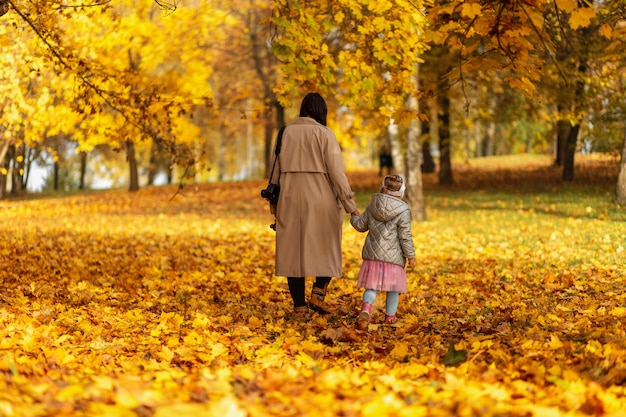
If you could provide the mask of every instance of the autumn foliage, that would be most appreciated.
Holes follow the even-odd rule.
[[[430,220],[413,224],[418,266],[409,272],[409,293],[400,300],[398,326],[381,325],[382,296],[377,301],[375,318],[366,333],[353,329],[362,291],[355,288],[364,236],[344,224],[344,278],[332,280],[329,301],[338,311],[328,317],[313,314],[306,321],[293,318],[285,278],[273,276],[274,236],[265,204],[258,194],[263,181],[186,186],[177,195],[175,187],[147,188],[135,193],[109,191],[46,199],[0,202],[0,416],[90,415],[133,416],[205,415],[210,416],[420,416],[457,415],[550,416],[624,415],[626,370],[625,212],[611,205],[611,191],[616,178],[616,161],[584,163],[577,184],[562,184],[557,171],[543,164],[509,170],[463,167],[456,186],[443,189],[424,179]],[[375,173],[350,174],[362,210],[379,181]]]

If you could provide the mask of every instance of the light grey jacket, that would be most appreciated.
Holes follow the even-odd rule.
[[[412,238],[410,213],[408,205],[400,199],[386,194],[377,193],[372,195],[371,202],[363,213],[359,216],[352,216],[350,220],[352,226],[359,232],[369,231],[362,250],[362,257],[366,260],[375,260],[405,266],[405,259],[411,259],[415,257],[415,252]]]

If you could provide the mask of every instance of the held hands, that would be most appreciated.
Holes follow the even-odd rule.
[[[413,268],[415,265],[415,259],[413,258],[409,259],[408,259],[407,263],[407,267],[409,268]]]
[[[358,209],[357,209],[349,214],[351,214],[351,216],[360,216],[360,213]]]

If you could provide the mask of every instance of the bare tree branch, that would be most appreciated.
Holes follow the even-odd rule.
[[[542,43],[546,51],[557,68],[563,80],[568,84],[568,79],[565,75],[558,61],[554,52],[550,48],[545,41],[541,33],[534,23],[528,12],[524,6],[522,2],[518,2],[519,6],[527,17],[530,24]]]
[[[175,0],[172,2],[165,1],[161,0],[154,0],[157,5],[163,9],[167,11],[172,12],[176,11],[178,2],[179,1]]]

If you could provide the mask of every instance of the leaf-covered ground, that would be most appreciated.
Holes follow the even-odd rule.
[[[626,210],[612,206],[616,162],[589,162],[577,167],[577,183],[561,184],[558,171],[544,164],[505,170],[495,167],[458,167],[455,187],[439,188],[434,175],[425,176],[428,221],[413,224],[418,266],[408,273],[410,291],[400,299],[398,326],[381,325],[384,296],[377,298],[375,319],[366,333],[353,329],[362,291],[354,287],[364,236],[344,224],[344,278],[332,280],[329,301],[338,312],[328,317],[293,318],[285,279],[273,275],[274,236],[264,202],[258,197],[263,181],[186,186],[178,196],[174,187],[145,189],[135,193],[111,191],[37,200],[0,201],[0,416],[102,415],[113,416],[421,416],[554,416],[623,415],[626,408]],[[374,172],[350,175],[362,210],[379,181]]]

